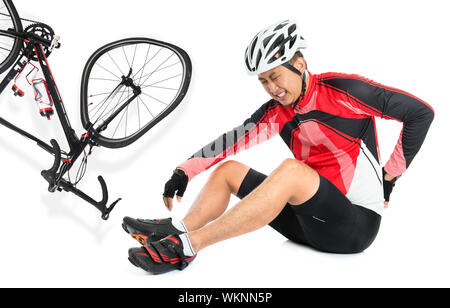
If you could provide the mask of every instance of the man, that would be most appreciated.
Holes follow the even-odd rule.
[[[299,49],[306,48],[306,42],[299,34],[296,24],[290,21],[283,21],[267,28],[256,35],[246,50],[245,63],[249,73],[257,76],[266,91],[272,99],[264,104],[241,125],[200,150],[175,170],[173,176],[166,184],[163,200],[168,209],[172,209],[172,199],[175,193],[180,202],[188,182],[198,174],[231,155],[279,134],[294,154],[294,159],[286,159],[268,177],[237,161],[228,161],[217,166],[182,222],[170,219],[150,220],[124,218],[123,228],[142,243],[143,247],[129,249],[129,259],[134,265],[153,273],[162,273],[176,269],[184,269],[202,249],[220,241],[256,230],[268,224],[290,240],[327,252],[338,253],[358,253],[369,247],[377,235],[383,210],[387,203],[396,179],[406,170],[422,144],[434,116],[432,108],[421,100],[403,91],[382,85],[357,75],[330,73],[315,75],[308,72],[306,63]],[[381,169],[374,116],[403,122],[403,128],[394,151],[385,166]],[[224,214],[232,193],[243,200]]]

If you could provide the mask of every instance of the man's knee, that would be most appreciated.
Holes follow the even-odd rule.
[[[302,173],[309,172],[313,171],[312,170],[308,165],[295,159],[288,158],[283,161],[280,165],[278,169],[279,169],[279,171],[287,174],[291,174],[296,176]]]
[[[233,160],[229,160],[225,162],[220,164],[214,171],[213,173],[218,174],[227,174],[232,173],[237,170],[241,169],[246,166],[245,165],[239,162]]]
[[[289,189],[291,194],[288,203],[295,205],[302,204],[313,196],[318,190],[320,183],[320,178],[317,172],[304,163],[293,159],[285,159],[277,170],[279,180],[283,182],[285,188]]]
[[[232,193],[236,193],[243,179],[247,173],[250,168],[244,164],[233,160],[228,160],[217,167],[211,175],[211,177],[218,178],[222,179],[222,180],[226,181]]]
[[[317,172],[310,167],[304,163],[295,159],[289,159],[284,160],[275,171],[278,175],[280,179],[290,183],[293,182],[301,184],[301,183],[313,181],[318,178]]]

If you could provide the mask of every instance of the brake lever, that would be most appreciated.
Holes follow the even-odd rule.
[[[51,141],[50,142],[53,148],[52,153],[53,151],[54,157],[54,161],[53,165],[50,169],[41,171],[41,174],[44,178],[49,184],[48,192],[53,192],[57,189],[56,180],[57,171],[58,171],[61,161],[61,151],[59,146],[55,139],[51,139]]]
[[[119,198],[108,207],[106,206],[108,199],[108,192],[106,184],[102,176],[98,176],[98,180],[100,183],[102,190],[102,201],[97,203],[98,204],[90,203],[92,204],[99,209],[102,213],[102,219],[107,220],[109,217],[109,215],[116,205],[121,199],[122,198]]]

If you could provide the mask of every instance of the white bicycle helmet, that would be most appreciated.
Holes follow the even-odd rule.
[[[296,23],[290,20],[286,20],[270,26],[261,31],[255,36],[247,48],[245,54],[245,62],[248,73],[252,75],[260,74],[280,65],[286,64],[294,55],[296,51],[307,47],[306,41],[304,39],[299,33]],[[285,65],[290,69],[292,68]]]

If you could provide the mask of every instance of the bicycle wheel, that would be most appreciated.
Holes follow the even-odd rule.
[[[187,53],[178,47],[164,42],[146,38],[127,38],[106,45],[97,50],[87,62],[82,76],[81,99],[81,119],[84,129],[95,131],[95,140],[99,145],[111,148],[117,148],[126,146],[134,142],[165,117],[177,107],[186,94],[191,76],[191,62]]]
[[[21,48],[21,43],[19,38],[12,36],[10,36],[3,32],[0,32],[0,73],[2,73],[8,69],[16,60]],[[21,22],[17,12],[11,0],[0,0],[0,31],[7,31],[8,29],[12,29],[18,32],[23,31]]]

